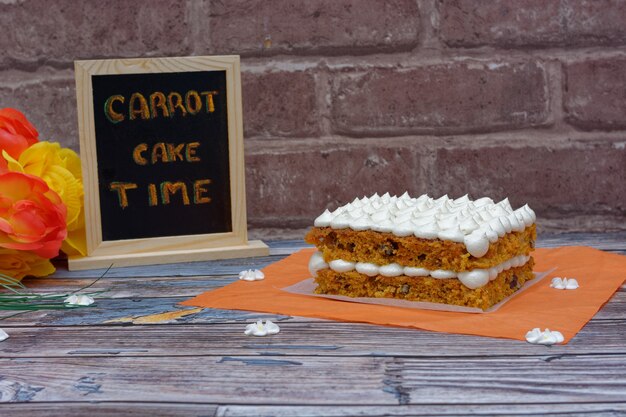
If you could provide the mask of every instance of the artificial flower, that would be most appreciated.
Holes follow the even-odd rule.
[[[67,209],[67,237],[62,246],[62,250],[69,255],[79,255],[86,256],[86,242],[83,206],[83,188],[80,158],[72,149],[62,148],[58,143],[44,142],[38,142],[27,149],[16,159],[4,152],[2,154],[7,163],[8,170],[33,175],[43,179],[48,185],[53,190],[60,196]]]
[[[12,108],[4,108],[0,110],[0,150],[6,151],[12,158],[18,158],[22,152],[32,145],[38,142],[38,133],[34,126],[30,123],[22,113]],[[0,172],[6,169],[6,161],[0,157]]]
[[[55,268],[49,260],[41,257],[29,251],[23,251],[11,249],[0,248],[0,273],[11,277],[19,281],[26,276],[30,276],[41,277],[49,275],[55,272]]]
[[[8,172],[0,175],[0,247],[8,249],[28,250],[44,258],[51,258],[58,255],[62,242],[67,237],[66,220],[67,210],[58,194],[49,188],[45,181],[33,176],[17,172]]]

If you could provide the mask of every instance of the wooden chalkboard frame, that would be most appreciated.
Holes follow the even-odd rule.
[[[169,263],[257,256],[266,256],[270,251],[262,241],[248,241],[245,196],[245,180],[240,69],[239,56],[201,56],[195,57],[119,59],[75,61],[75,70],[80,148],[85,196],[85,219],[88,257],[70,257],[68,262],[70,270],[90,269],[95,268]],[[220,233],[103,241],[96,146],[92,76],[97,75],[175,73],[195,71],[226,71],[229,160],[232,225],[232,232]]]

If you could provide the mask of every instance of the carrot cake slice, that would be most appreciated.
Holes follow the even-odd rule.
[[[514,211],[507,198],[497,203],[486,197],[472,201],[467,195],[454,200],[446,196],[436,199],[423,195],[414,199],[406,193],[398,198],[387,193],[355,200],[331,212],[327,210],[315,219],[314,226],[305,237],[306,242],[313,244],[319,249],[310,259],[309,269],[317,284],[316,293],[361,297],[381,297],[449,304],[487,309],[518,290],[527,281],[533,278],[533,259],[530,255],[536,238],[535,213],[526,205]]]

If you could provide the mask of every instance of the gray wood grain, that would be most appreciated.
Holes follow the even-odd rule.
[[[28,326],[78,326],[107,324],[130,325],[133,320],[157,314],[181,312],[194,309],[187,307],[178,306],[178,303],[187,300],[189,296],[179,297],[143,297],[139,296],[131,298],[99,298],[94,306],[80,309],[41,311],[30,312],[6,319],[1,321],[1,327]],[[261,319],[268,319],[276,321],[294,320],[303,321],[317,321],[309,318],[295,318],[288,316],[265,313],[215,309],[203,309],[191,314],[180,317],[165,318],[151,322],[152,324],[163,323],[195,324],[222,323],[233,321],[238,322]],[[617,320],[626,319],[626,291],[619,290],[602,308],[593,319],[600,320]],[[10,313],[0,311],[0,318]],[[138,324],[148,324],[144,321]]]
[[[53,277],[24,279],[24,283],[33,293],[68,293],[91,284],[87,291],[107,291],[96,298],[100,299],[148,297],[152,298],[165,297],[186,297],[190,298],[203,292],[222,287],[238,280],[237,275],[213,275],[170,277],[137,277],[130,279],[126,277],[108,277],[96,281],[90,278],[63,278]]]
[[[626,404],[622,403],[597,404],[593,403],[581,403],[569,404],[554,403],[550,404],[514,404],[482,405],[464,404],[427,405],[401,405],[393,407],[369,406],[258,406],[235,405],[220,406],[217,411],[217,416],[224,417],[254,417],[261,416],[290,417],[297,416],[302,417],[325,416],[329,417],[360,416],[370,417],[383,416],[431,416],[435,415],[458,416],[478,415],[483,416],[538,416],[561,417],[565,415],[570,417],[583,416],[610,417],[626,414]]]
[[[171,357],[166,360],[156,357],[0,359],[0,401],[83,401],[88,398],[95,401],[191,402],[239,404],[365,405],[440,404],[444,401],[451,404],[489,404],[506,402],[515,404],[565,402],[623,402],[626,397],[626,354],[590,356],[565,356],[549,361],[534,357],[429,358],[351,357],[272,356],[254,357],[247,356]]]
[[[212,417],[216,415],[218,406],[210,404],[177,404],[155,403],[117,402],[106,403],[98,402],[91,402],[84,402],[62,403],[34,403],[0,404],[0,415],[10,417],[83,417],[87,416],[94,417],[178,417]],[[257,407],[251,407],[250,411]]]
[[[322,406],[292,405],[288,406],[274,405],[225,405],[203,404],[178,404],[127,402],[75,402],[63,404],[62,410],[57,403],[36,403],[0,404],[0,411],[12,417],[82,417],[86,416],[115,417],[123,416],[138,417],[150,416],[167,417],[253,417],[264,416],[287,417],[309,417],[320,416],[335,417],[360,416],[368,417],[387,416],[430,416],[434,415],[457,416],[477,415],[484,416],[500,416],[504,415],[561,417],[565,415],[572,417],[583,416],[609,417],[626,414],[626,403],[568,403],[538,404],[489,404],[485,405],[459,404],[433,405],[365,406]]]
[[[133,319],[140,319],[155,315],[176,312],[182,312],[195,309],[188,307],[183,307],[176,305],[189,297],[169,297],[143,298],[138,296],[133,298],[111,299],[98,299],[95,305],[86,308],[63,310],[35,311],[22,314],[2,320],[2,327],[11,327],[16,325],[45,326],[78,326],[107,324],[128,325],[132,324]],[[155,320],[149,323],[154,324],[175,322],[182,323],[221,323],[231,321],[252,321],[262,319],[281,321],[287,318],[287,316],[265,313],[249,312],[233,310],[204,309],[194,314],[178,318],[167,319],[168,315],[163,320]],[[9,313],[0,311],[0,317]]]
[[[18,327],[6,328],[12,337],[0,345],[0,358],[15,358],[162,356],[168,357],[185,356],[218,356],[222,354],[252,356],[324,356],[339,357],[352,356],[421,358],[495,356],[533,356],[547,361],[559,359],[563,355],[625,354],[626,320],[593,320],[568,345],[541,346],[513,340],[464,335],[435,333],[427,331],[328,321],[306,322],[292,321],[279,323],[282,332],[272,337],[250,337],[243,334],[247,322],[203,325],[193,324],[174,324],[131,326]]]

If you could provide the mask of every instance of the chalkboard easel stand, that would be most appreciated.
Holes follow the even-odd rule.
[[[269,254],[269,249],[262,241],[247,241],[243,131],[241,95],[240,61],[238,56],[198,56],[75,61],[75,67],[81,161],[85,196],[85,213],[87,257],[69,257],[69,270],[75,270],[265,256]],[[161,178],[162,172],[167,172],[167,177]]]

